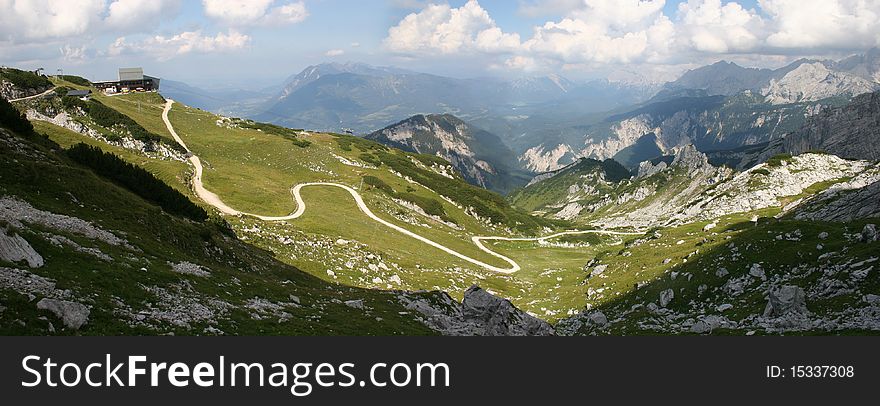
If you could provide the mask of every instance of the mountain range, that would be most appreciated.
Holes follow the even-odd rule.
[[[633,142],[604,143],[603,160],[570,153],[571,163],[538,175],[505,197],[484,187],[500,189],[506,151],[505,138],[472,121],[441,114],[413,115],[367,137],[292,128],[211,113],[149,92],[106,96],[81,79],[44,78],[30,72],[28,80],[1,80],[7,95],[36,95],[0,104],[0,300],[0,331],[9,334],[442,334],[458,335],[757,334],[876,334],[880,329],[880,278],[877,272],[880,167],[874,155],[878,124],[878,93],[777,106],[750,89],[733,95],[711,95],[703,90],[599,114],[594,124]],[[738,122],[754,123],[774,112],[801,117],[772,126],[727,128]],[[93,90],[89,100],[67,95],[71,89]],[[735,135],[732,149],[705,150]],[[37,93],[48,80],[50,90]]]

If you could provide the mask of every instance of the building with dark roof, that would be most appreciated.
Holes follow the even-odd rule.
[[[120,68],[118,72],[118,80],[114,81],[106,81],[94,82],[94,86],[106,93],[123,93],[139,91],[159,91],[160,79],[143,74],[143,68]]]

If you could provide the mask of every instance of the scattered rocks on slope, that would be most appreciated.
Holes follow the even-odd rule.
[[[546,336],[554,334],[554,329],[546,322],[519,310],[508,300],[493,295],[479,287],[473,286],[466,291],[462,302],[458,303],[443,291],[432,297],[403,292],[398,297],[407,309],[415,311],[425,317],[425,324],[444,335],[465,336]]]
[[[30,268],[38,268],[44,266],[44,260],[41,255],[34,250],[26,240],[16,233],[9,234],[5,229],[0,228],[0,259],[8,262],[17,263],[24,260]]]
[[[54,299],[44,298],[37,303],[37,308],[43,310],[48,310],[61,319],[66,327],[75,330],[79,329],[88,322],[88,317],[90,313],[88,307],[80,303]]]
[[[207,278],[211,276],[210,270],[206,268],[199,265],[184,261],[176,264],[168,262],[174,272],[181,274],[190,275]]]
[[[28,203],[16,198],[2,197],[0,201],[0,220],[5,221],[16,228],[22,228],[24,223],[34,224],[64,232],[80,235],[93,240],[97,240],[115,246],[122,246],[130,249],[134,249],[128,242],[107,231],[96,226],[90,222],[77,218],[36,209]]]

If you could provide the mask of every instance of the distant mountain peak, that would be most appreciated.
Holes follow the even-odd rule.
[[[418,114],[366,136],[366,138],[394,147],[416,153],[439,156],[450,162],[466,181],[475,185],[498,191],[506,191],[516,185],[508,173],[509,161],[514,155],[498,137],[481,129],[474,127],[452,114]]]

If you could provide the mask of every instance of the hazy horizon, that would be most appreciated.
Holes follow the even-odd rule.
[[[609,77],[658,82],[669,81],[689,69],[725,60],[747,67],[780,67],[800,58],[839,59],[880,45],[880,2],[763,0],[617,1],[598,0],[444,1],[395,0],[368,2],[333,0],[200,0],[88,0],[78,1],[0,1],[0,64],[55,73],[59,69],[95,80],[114,78],[119,66],[142,66],[153,75],[198,86],[259,88],[273,85],[311,65],[329,62],[352,62],[395,67],[450,77],[522,77],[558,74],[576,81]]]

